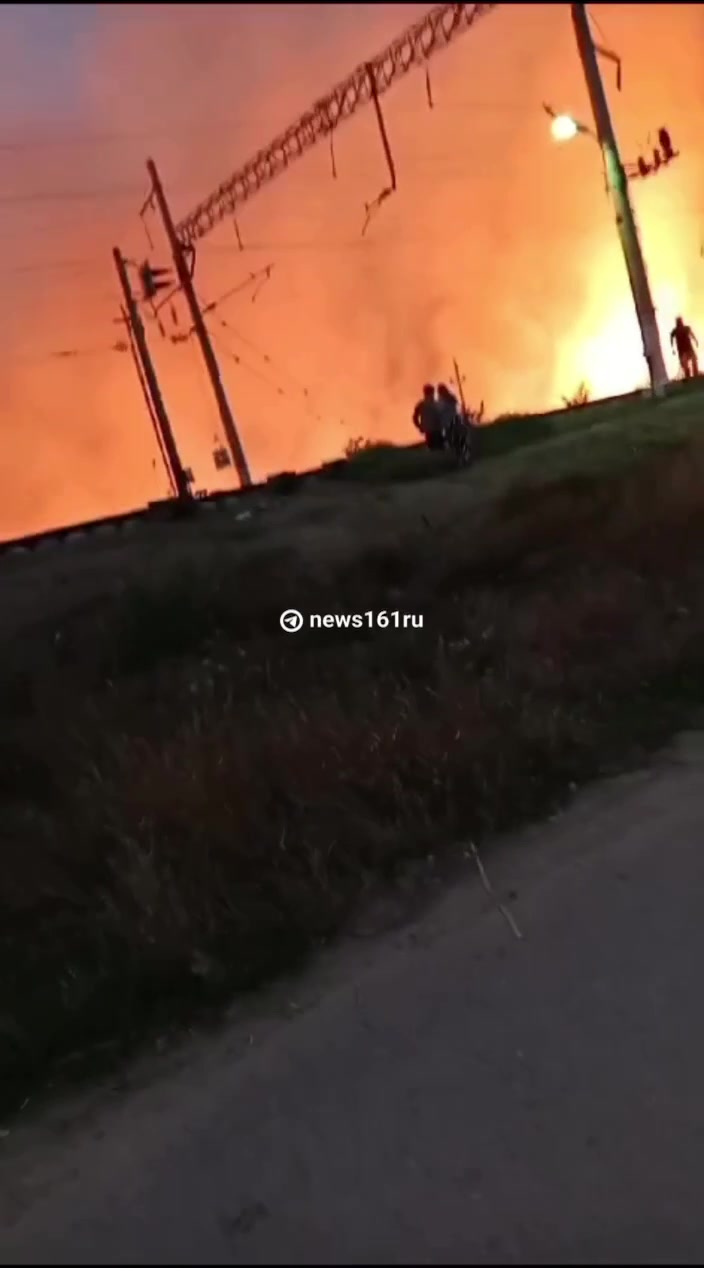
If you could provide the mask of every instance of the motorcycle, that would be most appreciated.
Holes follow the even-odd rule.
[[[459,412],[446,428],[443,437],[445,450],[452,455],[460,466],[467,467],[474,461],[476,455],[475,448],[475,429],[469,416],[464,412]]]
[[[414,424],[424,439],[427,448],[432,451],[446,453],[453,457],[459,466],[467,467],[474,461],[476,454],[476,434],[478,429],[477,422],[469,411],[459,408],[440,430],[436,428],[426,432],[414,418]]]

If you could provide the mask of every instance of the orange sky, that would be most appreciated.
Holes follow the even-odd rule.
[[[253,304],[247,291],[220,306],[216,349],[255,477],[333,457],[352,436],[410,437],[409,412],[423,380],[450,376],[453,355],[462,363],[470,401],[485,400],[488,414],[552,407],[587,379],[596,395],[626,390],[645,380],[640,341],[595,144],[583,137],[562,148],[551,142],[542,101],[589,118],[567,5],[504,5],[430,63],[435,110],[428,110],[422,73],[414,73],[382,99],[400,186],[361,239],[364,208],[385,182],[385,168],[372,110],[364,110],[337,134],[335,182],[323,144],[244,207],[238,222],[248,250],[239,254],[232,222],[217,228],[199,248],[196,279],[202,298],[213,300],[252,271],[272,263],[273,277]],[[49,57],[17,22],[15,5],[0,9],[0,115],[3,302],[0,309],[2,344],[1,538],[134,505],[165,494],[165,481],[129,358],[106,350],[119,335],[111,246],[141,259],[149,250],[138,214],[147,186],[144,159],[156,158],[177,220],[316,98],[425,10],[424,5],[69,5],[77,31]],[[635,158],[664,123],[682,154],[672,169],[632,190],[662,328],[682,311],[704,338],[704,150],[703,6],[593,5],[604,41],[624,58],[623,93],[616,94],[608,64],[604,68],[624,160]],[[219,487],[211,456],[219,421],[194,347],[169,345],[150,327],[152,346],[182,453],[201,487]],[[19,111],[11,89],[37,81],[32,111]],[[65,108],[57,110],[48,88],[60,62]],[[48,357],[64,347],[95,351],[73,361]],[[155,261],[169,262],[154,221]],[[41,192],[52,200],[7,202]],[[54,195],[90,193],[83,201]]]

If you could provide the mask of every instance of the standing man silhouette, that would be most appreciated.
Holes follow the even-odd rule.
[[[698,341],[691,328],[685,324],[681,316],[678,316],[670,335],[671,343],[678,356],[683,374],[686,379],[697,377],[699,373],[698,358],[696,350],[698,346]]]

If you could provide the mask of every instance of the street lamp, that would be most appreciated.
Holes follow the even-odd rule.
[[[585,5],[573,2],[571,11],[578,49],[593,112],[597,140],[602,150],[608,189],[610,193],[618,232],[642,338],[644,352],[654,393],[661,396],[669,380],[666,370],[649,282],[628,191],[628,179],[621,160],[597,60],[597,50],[594,44]],[[554,116],[551,130],[555,139],[569,139],[581,131],[589,131],[572,120],[568,124],[561,122],[555,131],[558,121],[568,116]]]
[[[593,140],[598,142],[598,138],[595,132],[587,125],[570,114],[557,112],[548,104],[544,104],[543,109],[551,120],[550,129],[553,140],[560,144],[571,140],[580,135],[587,135]]]
[[[583,129],[574,118],[566,114],[561,114],[552,116],[551,129],[551,134],[554,140],[560,143],[568,141],[577,136]]]

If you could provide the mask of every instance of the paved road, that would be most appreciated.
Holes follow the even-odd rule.
[[[510,907],[524,938],[517,939],[473,876],[442,899],[411,928],[337,952],[297,992],[292,1020],[282,1015],[280,995],[256,1016],[165,1064],[156,1083],[147,1074],[128,1095],[99,1098],[0,1141],[0,1263],[197,1263],[701,1263],[704,1255],[704,1029],[701,982],[704,959],[704,752],[695,737],[653,772],[586,794],[566,816],[492,853],[487,868],[497,891],[517,890]]]

